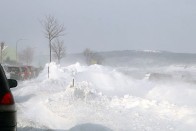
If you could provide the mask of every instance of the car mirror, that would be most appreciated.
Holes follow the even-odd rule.
[[[18,84],[16,80],[12,79],[8,79],[8,81],[10,88],[13,88],[17,86]]]

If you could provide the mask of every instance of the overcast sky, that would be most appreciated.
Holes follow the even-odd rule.
[[[17,40],[21,39],[25,39],[18,42],[18,45],[21,50],[27,46],[37,49],[42,48],[38,52],[42,53],[48,51],[48,42],[43,33],[43,29],[40,22],[46,15],[52,15],[58,19],[58,22],[64,24],[66,28],[66,35],[62,38],[65,42],[68,53],[73,53],[82,52],[85,48],[89,48],[95,51],[124,50],[164,50],[176,52],[181,52],[196,53],[196,0],[0,0],[0,41],[4,41],[11,47],[15,48]]]

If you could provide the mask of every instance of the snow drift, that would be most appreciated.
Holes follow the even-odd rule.
[[[117,131],[119,130],[126,131],[134,130],[139,131],[143,130],[148,131],[167,131],[171,130],[180,131],[192,131],[196,130],[196,113],[194,112],[196,108],[196,90],[194,81],[196,69],[195,66],[188,68],[173,66],[143,69],[131,68],[121,68],[97,65],[87,66],[83,66],[78,63],[64,67],[52,63],[46,66],[38,78],[29,81],[21,82],[17,88],[13,89],[13,93],[17,104],[18,114],[18,130],[45,130],[49,129],[56,130],[64,130],[77,131],[84,130],[91,131],[96,130],[108,131],[112,130]],[[166,78],[158,77],[155,79],[150,79],[153,73],[156,73],[161,74],[166,74]],[[50,66],[50,77],[48,80],[47,67]],[[74,87],[73,84],[73,78],[74,80]],[[172,76],[168,78],[168,80],[167,76]]]

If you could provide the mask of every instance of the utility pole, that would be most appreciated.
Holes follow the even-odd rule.
[[[17,50],[19,42],[23,40],[27,40],[25,39],[18,39],[16,42],[16,65],[18,62],[18,48]]]

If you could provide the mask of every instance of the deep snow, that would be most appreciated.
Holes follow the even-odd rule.
[[[83,66],[78,63],[64,67],[51,62],[50,67],[50,79],[47,78],[47,65],[37,78],[29,81],[19,82],[18,87],[12,90],[16,102],[18,117],[18,131],[30,130],[34,131],[45,130],[55,130],[59,131],[63,130],[78,131],[108,131],[112,130],[117,131],[196,131],[196,95],[195,80],[196,66],[187,67],[174,65],[162,67],[140,69],[138,68],[118,67],[100,66],[102,65]],[[75,81],[75,86],[72,85],[73,77]]]

